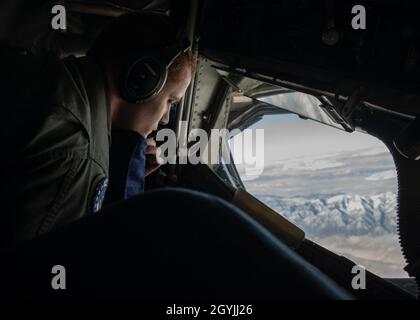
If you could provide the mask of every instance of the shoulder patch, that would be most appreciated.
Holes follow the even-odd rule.
[[[108,179],[106,178],[102,178],[97,184],[94,195],[92,200],[91,213],[95,213],[101,209],[105,196],[108,184]]]

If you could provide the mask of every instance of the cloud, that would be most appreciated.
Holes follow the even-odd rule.
[[[366,134],[357,132],[350,133],[310,120],[303,120],[294,115],[272,115],[264,117],[260,122],[250,127],[254,129],[260,128],[265,130],[264,134],[265,146],[265,162],[266,166],[283,159],[298,158],[304,156],[324,155],[338,152],[340,153],[350,151],[375,150],[376,153],[389,152],[384,144],[376,138]]]
[[[395,170],[388,170],[382,172],[376,173],[365,178],[365,180],[370,181],[377,181],[382,180],[395,179],[397,176],[397,174]]]

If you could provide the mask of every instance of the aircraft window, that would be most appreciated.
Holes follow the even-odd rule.
[[[341,254],[380,276],[390,278],[405,278],[409,276],[403,271],[404,263],[398,240],[397,231],[396,197],[397,189],[396,170],[390,153],[383,143],[374,137],[359,132],[349,133],[309,120],[304,120],[293,114],[259,115],[257,122],[248,120],[248,129],[264,129],[264,169],[261,174],[249,176],[246,172],[246,167],[233,151],[234,140],[242,137],[242,133],[230,139],[229,143],[236,168],[247,191],[303,229],[308,238],[336,253]],[[235,103],[247,103],[237,97]],[[247,127],[235,125],[242,130]]]

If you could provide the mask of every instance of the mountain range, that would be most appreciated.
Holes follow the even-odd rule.
[[[306,237],[334,252],[348,258],[381,276],[388,277],[407,277],[407,273],[403,270],[404,262],[397,235],[397,176],[392,158],[384,146],[363,150],[281,159],[267,166],[260,177],[244,181],[247,190],[278,213],[305,230]]]

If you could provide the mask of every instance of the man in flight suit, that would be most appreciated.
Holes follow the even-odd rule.
[[[0,57],[0,87],[3,121],[0,127],[3,156],[1,191],[1,246],[10,246],[0,255],[0,298],[127,298],[175,300],[197,299],[314,298],[318,299],[347,298],[343,292],[242,211],[216,197],[186,190],[162,190],[149,192],[133,197],[142,190],[142,177],[156,167],[155,163],[145,169],[144,160],[146,155],[154,156],[154,144],[146,141],[151,132],[168,122],[171,106],[182,98],[190,82],[195,59],[189,50],[181,54],[170,64],[167,81],[156,94],[139,102],[129,89],[139,89],[124,84],[137,64],[133,58],[150,50],[170,46],[176,39],[175,29],[163,18],[145,15],[140,17],[130,16],[119,19],[99,37],[86,57],[60,60],[3,52]],[[58,264],[66,268],[70,276],[66,290],[52,290],[51,268]],[[101,209],[108,178],[114,199],[127,199]],[[132,75],[143,77],[143,71]],[[83,217],[99,210],[97,215]],[[113,182],[113,177],[123,181]],[[55,232],[49,230],[62,227]]]
[[[85,57],[79,58],[71,57],[60,61],[50,57],[38,57],[10,52],[2,52],[0,61],[1,79],[1,94],[3,102],[3,124],[0,130],[4,150],[8,150],[8,154],[3,156],[1,193],[3,202],[1,234],[1,246],[11,245],[30,239],[95,212],[101,208],[109,178],[111,143],[111,130],[120,130],[123,134],[116,134],[116,140],[131,141],[124,157],[127,166],[134,164],[134,168],[116,169],[116,177],[120,176],[118,170],[126,171],[125,182],[120,198],[126,198],[141,192],[143,181],[135,181],[157,168],[155,143],[148,136],[161,124],[168,124],[171,107],[181,99],[190,83],[195,61],[190,50],[181,52],[168,68],[167,81],[157,94],[144,101],[127,101],[121,93],[120,82],[125,65],[129,59],[150,49],[163,50],[177,41],[177,31],[165,17],[145,14],[140,16],[128,15],[119,18],[104,30]],[[152,158],[147,168],[143,168],[145,155]],[[115,150],[121,150],[120,143],[116,143]],[[115,163],[121,162],[117,154]]]

